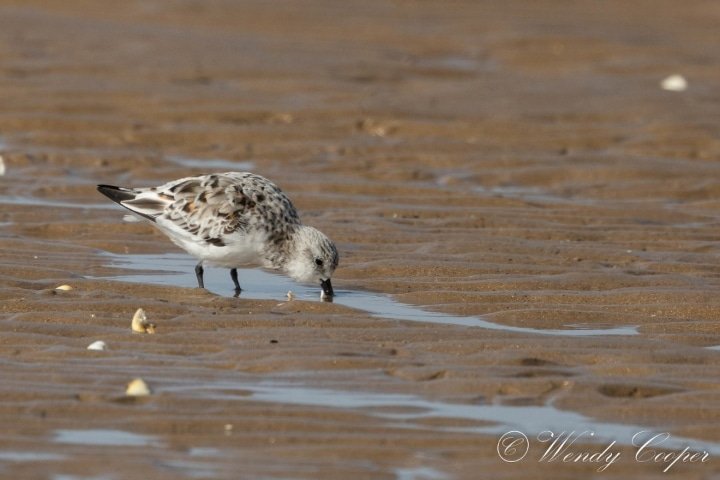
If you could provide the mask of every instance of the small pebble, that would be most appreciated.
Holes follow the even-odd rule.
[[[73,290],[73,287],[69,285],[65,284],[64,284],[55,288],[55,290],[64,291],[68,291]]]
[[[393,133],[397,129],[394,126],[382,123],[382,122],[367,118],[366,119],[362,119],[356,122],[356,127],[360,130],[364,131],[374,136],[380,137],[384,137],[389,134]]]
[[[684,91],[688,88],[688,84],[686,79],[681,75],[675,74],[667,77],[661,81],[661,88],[668,91],[673,91],[677,92]]]
[[[293,114],[285,113],[277,113],[272,116],[271,119],[272,122],[287,124],[293,123],[294,119],[295,118],[291,115]]]
[[[99,340],[90,344],[87,348],[88,350],[103,351],[107,350],[107,344],[103,341]]]
[[[152,391],[145,381],[141,378],[137,378],[128,383],[126,391],[126,395],[131,396],[146,396],[152,394]]]
[[[4,175],[6,170],[6,169],[3,157],[1,155],[0,158],[0,176]]]
[[[150,322],[148,322],[147,317],[145,312],[142,308],[138,308],[133,317],[131,325],[132,331],[139,333],[155,334],[156,325]]]

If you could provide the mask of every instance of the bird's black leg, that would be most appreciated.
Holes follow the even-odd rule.
[[[235,295],[239,295],[242,290],[239,283],[237,269],[233,268],[230,271],[230,275],[235,287]]]
[[[199,288],[204,288],[204,283],[203,278],[204,270],[202,265],[202,261],[196,265],[195,270]]]

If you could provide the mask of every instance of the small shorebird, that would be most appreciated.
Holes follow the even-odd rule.
[[[237,267],[248,265],[280,270],[298,282],[320,282],[323,299],[331,299],[334,294],[330,279],[339,261],[338,252],[333,242],[319,230],[301,224],[298,214],[288,197],[271,181],[261,176],[246,172],[227,172],[178,179],[156,187],[144,188],[128,188],[98,184],[98,191],[135,214],[150,221],[177,245],[200,260],[195,269],[199,288],[204,288],[203,264],[228,268],[237,294],[241,291],[237,273]]]

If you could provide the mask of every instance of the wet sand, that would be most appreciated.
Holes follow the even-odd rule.
[[[713,2],[259,2],[151,2],[99,6],[94,2],[29,1],[0,4],[0,137],[6,172],[0,179],[0,422],[0,477],[62,480],[85,478],[359,478],[386,479],[517,478],[709,478],[719,473],[720,357],[718,236],[720,154],[718,8]],[[219,168],[229,161],[273,179],[292,197],[305,222],[325,231],[340,246],[341,264],[332,283],[340,290],[391,295],[392,300],[453,316],[476,316],[500,326],[553,330],[636,327],[638,335],[575,337],[382,318],[338,304],[286,300],[282,289],[274,301],[240,297],[214,293],[173,284],[151,285],[106,279],[124,273],[109,265],[108,256],[178,253],[171,243],[145,223],[122,223],[123,213],[95,192],[96,183],[147,185]],[[544,446],[533,438],[546,413],[547,429],[592,427],[602,440],[577,447],[592,452],[616,439],[622,458],[600,474],[597,465],[539,461]],[[664,465],[637,461],[621,426],[670,433],[694,449],[711,451],[707,462]],[[503,430],[523,430],[533,439],[526,459],[508,464],[498,457],[497,444]],[[132,334],[129,321],[140,306],[159,327],[155,335]],[[139,400],[123,397],[126,383],[144,377],[155,393]],[[689,79],[687,92],[664,91],[659,81],[676,72]],[[110,345],[105,353],[85,350],[96,339]],[[513,407],[514,423],[501,419],[502,407]]]

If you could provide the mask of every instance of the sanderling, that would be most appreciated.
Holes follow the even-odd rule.
[[[331,277],[338,264],[338,252],[333,242],[317,229],[301,224],[298,214],[288,197],[271,181],[261,176],[246,172],[227,172],[183,178],[156,187],[144,188],[128,188],[105,185],[98,185],[98,191],[135,214],[152,222],[177,245],[199,260],[195,270],[199,287],[204,289],[203,264],[228,268],[237,294],[241,291],[237,274],[237,267],[248,265],[280,270],[295,280],[301,282],[319,282],[322,289],[322,298],[331,299],[333,295]]]

